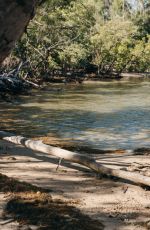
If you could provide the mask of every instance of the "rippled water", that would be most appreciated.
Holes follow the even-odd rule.
[[[86,145],[89,145],[101,149],[112,149],[125,148],[125,149],[141,147],[145,146],[150,147],[150,81],[129,80],[131,81],[122,81],[91,83],[80,85],[60,85],[54,86],[52,91],[50,86],[47,91],[33,92],[32,96],[21,97],[15,104],[9,103],[0,103],[1,123],[1,128],[11,127],[19,133],[23,134],[26,136],[48,135],[52,133],[64,138],[68,137],[81,142]]]

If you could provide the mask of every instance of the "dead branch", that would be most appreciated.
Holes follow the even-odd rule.
[[[92,158],[84,155],[73,152],[56,147],[55,147],[48,145],[42,143],[42,141],[36,141],[29,139],[26,138],[22,136],[16,136],[13,134],[7,132],[1,131],[0,132],[0,139],[1,139],[17,144],[22,145],[30,149],[47,154],[52,155],[61,159],[67,160],[67,161],[80,164],[85,166],[90,169],[100,174],[112,176],[128,180],[140,185],[145,185],[150,186],[150,177],[141,175],[137,173],[125,171],[118,169],[112,169],[108,168],[97,162]]]

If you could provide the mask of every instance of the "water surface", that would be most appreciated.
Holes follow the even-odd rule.
[[[136,80],[128,81],[119,81],[107,82],[91,83],[80,85],[65,85],[49,86],[47,90],[43,91],[34,91],[31,96],[24,96],[22,97],[14,103],[0,103],[1,123],[1,129],[10,129],[10,127],[18,133],[27,136],[36,136],[51,135],[52,133],[62,138],[70,138],[78,142],[79,140],[84,145],[89,145],[101,149],[116,149],[121,148],[128,149],[140,147],[150,147],[150,81],[146,80],[142,81]]]

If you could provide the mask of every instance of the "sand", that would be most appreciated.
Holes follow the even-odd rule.
[[[96,174],[85,167],[73,163],[63,162],[58,171],[56,171],[58,160],[54,157],[46,156],[45,154],[34,152],[23,147],[12,144],[4,141],[0,141],[0,173],[1,173],[14,178],[20,181],[24,181],[43,188],[47,188],[51,190],[50,193],[53,199],[60,199],[65,202],[69,202],[84,214],[86,214],[93,219],[101,222],[106,230],[139,230],[150,229],[150,191],[148,188],[144,188],[122,180],[106,178],[99,178]],[[100,154],[92,152],[92,156],[107,167],[120,168],[125,168],[131,171],[137,171],[137,173],[145,173],[148,175],[150,171],[150,157],[149,153],[142,155],[135,155],[121,151],[117,151],[113,153]],[[5,230],[13,229],[11,230],[23,229],[23,227],[19,228],[19,224],[10,217],[10,222],[6,223],[3,219],[3,211],[5,206],[8,201],[6,192],[0,192],[0,229]],[[38,229],[38,226],[30,226],[30,229]]]

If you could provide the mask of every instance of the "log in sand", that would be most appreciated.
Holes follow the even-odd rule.
[[[100,163],[96,162],[92,157],[90,157],[77,153],[66,150],[56,147],[55,147],[42,143],[42,141],[37,141],[26,138],[22,136],[17,136],[13,134],[4,131],[0,131],[0,138],[7,141],[17,144],[25,146],[27,148],[50,155],[52,155],[59,158],[59,159],[63,159],[70,162],[77,163],[86,167],[100,174],[112,176],[124,179],[135,183],[139,185],[143,185],[150,186],[150,177],[144,176],[137,173],[132,172],[124,171],[120,169],[111,169],[104,166]]]

